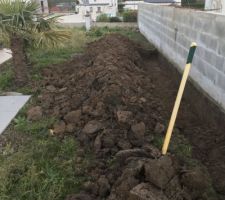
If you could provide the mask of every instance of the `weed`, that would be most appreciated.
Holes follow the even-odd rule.
[[[160,135],[155,135],[153,141],[153,145],[160,149],[161,149],[163,144],[163,140],[164,138]]]
[[[112,168],[117,164],[117,161],[114,156],[109,157],[106,161],[106,163],[107,167]]]
[[[29,121],[24,117],[22,117],[20,116],[15,119],[14,118],[15,125],[14,127],[16,131],[23,132],[23,133],[38,134],[43,134],[48,132],[48,129],[54,122],[55,121],[54,118],[44,118],[39,121],[37,121],[33,122]]]
[[[28,86],[23,86],[25,87],[17,88],[16,90],[17,92],[28,95],[33,95],[36,93],[32,90],[34,89]]]
[[[170,150],[171,152],[176,154],[179,158],[188,159],[192,157],[192,148],[188,140],[181,134],[177,134],[175,135],[174,133],[174,137],[172,137],[170,146]]]
[[[11,85],[13,78],[13,73],[11,67],[8,68],[4,70],[4,71],[0,73],[0,91],[5,89]]]

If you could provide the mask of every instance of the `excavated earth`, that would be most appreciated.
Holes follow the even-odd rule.
[[[203,163],[192,166],[174,154],[162,156],[159,149],[154,146],[157,137],[163,137],[168,122],[178,87],[180,76],[166,60],[155,51],[148,51],[125,37],[117,34],[110,34],[99,40],[89,44],[84,54],[74,57],[71,61],[44,69],[43,74],[44,78],[40,85],[41,93],[38,97],[38,105],[31,108],[28,112],[28,118],[35,121],[42,115],[55,117],[57,121],[52,128],[52,134],[62,138],[68,135],[74,135],[80,143],[75,166],[77,173],[85,173],[90,178],[84,185],[81,193],[68,196],[66,200],[93,200],[97,199],[118,200],[197,200],[225,199],[225,137],[224,130],[225,122],[223,114],[203,95],[199,92],[189,83],[185,92],[173,137],[184,135],[192,145],[193,151],[193,157]],[[87,152],[95,155],[90,165],[84,172],[82,170]]]

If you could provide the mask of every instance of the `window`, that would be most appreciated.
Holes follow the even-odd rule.
[[[90,7],[90,13],[94,12],[93,11],[93,7]]]
[[[100,13],[101,11],[101,7],[97,7],[97,12]]]

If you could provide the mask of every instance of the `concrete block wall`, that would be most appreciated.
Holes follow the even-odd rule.
[[[138,25],[141,32],[149,41],[155,45],[162,54],[166,57],[181,71],[183,71],[191,42],[196,42],[198,46],[196,52],[193,62],[193,65],[190,74],[191,79],[219,105],[225,110],[225,15],[213,14],[200,11],[178,8],[170,6],[163,6],[146,3],[139,3],[138,20]]]

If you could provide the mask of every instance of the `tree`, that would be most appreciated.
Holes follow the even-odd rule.
[[[46,19],[37,13],[39,6],[37,3],[31,0],[30,1],[16,0],[0,0],[0,37],[8,39],[12,53],[14,69],[15,82],[20,86],[24,85],[28,80],[27,60],[26,53],[26,47],[29,46],[37,47],[44,46],[49,46],[56,47],[65,40],[69,38],[69,33],[65,31],[57,29],[54,25],[55,19]]]

